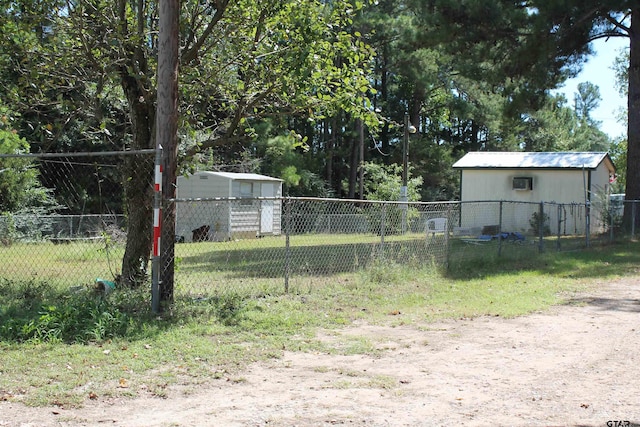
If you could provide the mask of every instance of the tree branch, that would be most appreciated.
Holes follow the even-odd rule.
[[[628,27],[622,24],[622,23],[629,15],[630,14],[625,14],[623,19],[619,21],[616,19],[610,14],[605,14],[605,19],[611,23],[617,28],[627,33],[627,35],[630,34],[631,29]]]
[[[229,0],[220,0],[216,2],[216,12],[207,26],[200,38],[194,41],[193,45],[189,48],[183,51],[180,62],[183,64],[187,64],[195,60],[198,56],[199,51],[213,31],[215,27],[223,17],[229,3]]]
[[[187,149],[184,155],[186,158],[190,158],[203,151],[207,149],[213,148],[220,147],[233,144],[238,143],[245,140],[245,137],[237,135],[233,136],[229,136],[227,131],[225,134],[219,136],[215,136],[199,143]]]
[[[603,39],[608,39],[612,37],[629,37],[629,35],[623,33],[615,32],[605,32],[593,36],[588,39],[589,43],[596,40]]]

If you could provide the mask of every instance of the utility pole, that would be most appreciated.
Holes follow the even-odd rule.
[[[364,123],[362,119],[358,119],[359,123],[359,158],[360,162],[359,169],[359,199],[362,200],[364,199],[364,161],[365,163],[364,154],[365,153],[364,146]]]
[[[400,201],[403,202],[400,207],[402,210],[402,234],[405,234],[407,227],[406,221],[408,196],[408,165],[409,143],[409,134],[415,133],[416,129],[410,122],[408,113],[405,113],[403,130],[403,163],[402,184],[400,194]]]
[[[407,192],[408,178],[408,156],[409,134],[409,116],[405,113],[404,119],[403,134],[403,173],[402,175],[401,200],[406,202],[408,194]]]
[[[173,302],[174,286],[175,234],[175,203],[166,201],[176,197],[177,153],[178,95],[178,49],[180,0],[159,0],[158,68],[156,126],[156,148],[162,147],[163,157],[162,189],[163,209],[163,220],[161,225],[160,286],[160,311],[167,304]]]

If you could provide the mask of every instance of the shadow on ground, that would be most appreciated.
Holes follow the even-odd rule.
[[[581,298],[575,298],[569,299],[566,303],[566,305],[584,305],[593,306],[601,310],[606,311],[633,312],[640,313],[640,299],[624,298],[609,298],[587,297],[583,297]]]

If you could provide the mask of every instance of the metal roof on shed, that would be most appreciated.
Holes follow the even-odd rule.
[[[276,178],[272,177],[253,173],[238,173],[226,172],[204,171],[198,171],[193,174],[194,176],[201,175],[212,176],[224,178],[232,180],[257,181],[275,181],[280,182],[283,180]]]
[[[601,162],[607,161],[609,170],[615,170],[615,167],[607,152],[469,152],[454,164],[452,168],[463,169],[479,169],[486,168],[519,169],[523,168],[528,169],[538,168],[543,169],[596,169]]]

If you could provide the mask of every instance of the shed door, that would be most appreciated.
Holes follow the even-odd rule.
[[[261,200],[261,220],[260,233],[273,233],[274,209],[274,200]],[[273,183],[261,183],[261,197],[275,197],[275,189]]]

